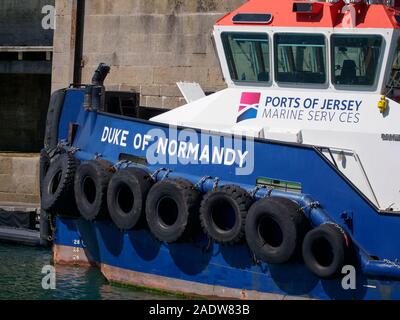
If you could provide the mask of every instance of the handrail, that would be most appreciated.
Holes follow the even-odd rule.
[[[375,192],[366,172],[366,171],[362,163],[361,159],[355,150],[345,149],[340,148],[322,147],[317,147],[323,151],[323,150],[327,150],[332,158],[332,160],[335,166],[338,170],[340,170],[336,162],[333,157],[332,152],[337,153],[344,152],[349,154],[353,156],[361,171],[364,179],[373,197],[373,199],[377,207],[382,210],[382,209],[379,202]],[[329,159],[328,156],[327,159]]]

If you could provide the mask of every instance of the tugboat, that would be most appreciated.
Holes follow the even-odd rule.
[[[138,107],[128,112],[107,103],[104,82],[110,68],[102,63],[97,70],[90,85],[76,85],[53,94],[48,115],[45,146],[41,159],[42,209],[48,212],[54,232],[54,263],[92,264],[99,267],[109,281],[191,295],[245,299],[400,299],[400,171],[397,166],[400,162],[400,31],[400,1],[341,1],[248,0],[243,6],[221,18],[214,27],[213,36],[227,89],[207,96],[198,93],[198,86],[180,84],[188,102],[185,106],[166,112]]]

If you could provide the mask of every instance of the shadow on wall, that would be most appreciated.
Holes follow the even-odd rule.
[[[44,134],[46,122],[47,111],[50,97],[51,83],[51,75],[15,74],[0,74],[0,151],[27,152],[39,152],[43,145]]]

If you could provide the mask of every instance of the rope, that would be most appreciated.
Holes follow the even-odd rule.
[[[119,170],[120,170],[123,165],[126,165],[125,168],[129,166],[132,162],[127,160],[122,160],[118,162],[113,166],[114,169],[118,171]]]
[[[206,176],[202,177],[195,185],[195,189],[196,188],[200,190],[203,184],[208,180],[212,179],[212,177],[210,176]]]
[[[173,171],[170,169],[166,169],[166,173],[162,179],[161,181],[163,181],[163,180],[168,178],[170,173]]]
[[[253,190],[251,193],[252,198],[256,198],[255,197],[258,192],[259,191],[264,188],[266,187],[264,186],[259,186],[257,185]]]
[[[70,155],[74,155],[79,151],[82,149],[75,147],[71,147],[68,151],[68,152]]]
[[[155,182],[156,180],[156,178],[159,173],[164,170],[166,169],[164,168],[161,168],[157,169],[152,175],[151,173],[151,177]]]
[[[57,148],[64,149],[67,145],[66,141],[62,140],[64,141],[60,141],[57,145]]]
[[[388,265],[392,266],[398,269],[400,269],[400,265],[396,262],[398,261],[394,262],[393,261],[386,259],[384,259],[383,262]]]
[[[320,203],[317,201],[313,201],[315,202],[311,202],[310,204],[303,207],[298,210],[305,211],[307,209],[312,209],[310,210],[316,209],[321,207]]]
[[[328,222],[324,224],[331,225],[335,226],[340,232],[341,232],[345,239],[346,247],[349,247],[350,245],[349,237],[348,236],[346,232],[341,226],[334,222]]]
[[[217,189],[219,185],[220,179],[217,177],[214,178],[213,190],[217,190]]]
[[[255,197],[259,191],[264,189],[267,190],[265,195],[264,198],[270,197],[272,193],[273,189],[271,188],[266,187],[268,186],[263,185],[261,186],[259,185],[255,187],[251,193],[251,195],[254,199]]]
[[[168,178],[169,174],[173,171],[170,169],[164,168],[160,168],[156,170],[151,176],[151,179],[152,177],[153,181],[157,181],[157,179],[156,179],[159,173],[163,171],[166,171],[166,173],[162,179],[160,180],[162,181],[167,178]]]
[[[102,154],[98,153],[95,153],[94,158],[94,160],[97,160],[102,157]]]
[[[45,149],[48,154],[48,155],[51,159],[55,157],[57,154],[61,154],[65,149],[62,145],[63,144],[59,144],[54,148],[52,148],[49,150],[48,151]]]

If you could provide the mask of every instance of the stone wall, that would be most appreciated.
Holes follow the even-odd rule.
[[[176,81],[192,81],[199,82],[205,91],[215,91],[225,87],[211,38],[211,32],[214,24],[220,17],[244,3],[244,0],[107,0],[86,0],[86,11],[83,56],[83,82],[89,83],[94,70],[101,61],[112,65],[112,70],[106,81],[108,89],[125,91],[132,90],[141,93],[141,106],[172,108],[182,105],[184,101],[175,85]],[[70,22],[73,18],[73,10],[66,0],[56,0],[57,28],[55,34],[53,70],[53,90],[72,82],[71,47],[74,41],[71,36],[72,29]]]
[[[4,154],[0,153],[0,203],[23,203],[38,204],[40,200],[39,191],[39,155],[23,154]]]
[[[53,51],[52,80],[52,91],[62,88],[68,87],[73,81],[74,56],[75,40],[75,30],[76,8],[76,0],[56,0],[55,4],[56,14],[56,28],[54,32]]]

